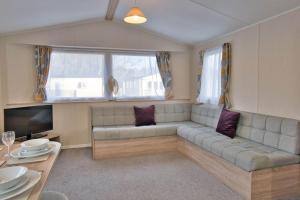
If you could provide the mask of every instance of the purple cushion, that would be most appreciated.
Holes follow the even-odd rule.
[[[135,117],[136,123],[135,125],[138,126],[152,125],[156,125],[154,114],[155,112],[155,107],[154,105],[150,105],[152,106],[142,108],[134,106]]]
[[[223,109],[221,114],[219,120],[216,131],[231,138],[234,138],[236,134],[237,125],[240,117],[240,113],[227,110],[228,109]]]

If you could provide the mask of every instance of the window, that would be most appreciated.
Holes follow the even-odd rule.
[[[155,84],[162,83],[162,80],[158,70],[156,59],[155,55],[124,55],[112,54],[112,73],[113,77],[117,80],[119,86],[119,90],[115,97],[119,99],[126,98],[163,97],[164,93],[164,88],[155,88],[151,86]]]
[[[204,56],[202,73],[201,80],[201,85],[200,94],[198,98],[198,101],[202,103],[206,103],[213,104],[217,105],[219,103],[219,99],[221,94],[221,69],[222,51],[222,47],[217,47],[219,48],[210,49],[205,51]]]
[[[104,54],[92,52],[86,52],[58,51],[53,51],[51,55],[50,67],[46,89],[48,100],[67,99],[90,98],[104,98]]]
[[[96,99],[111,99],[146,98],[163,98],[164,94],[164,87],[152,87],[155,85],[163,85],[161,77],[158,68],[155,55],[152,53],[142,53],[130,52],[113,52],[88,50],[54,49],[51,55],[49,74],[46,89],[48,101]],[[110,94],[108,89],[107,82],[112,75],[118,83],[119,87],[117,94]]]

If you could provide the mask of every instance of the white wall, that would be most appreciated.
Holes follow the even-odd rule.
[[[60,46],[83,47],[96,48],[119,49],[144,50],[160,50],[171,51],[172,55],[171,63],[173,67],[175,99],[190,99],[189,81],[190,57],[190,48],[184,45],[160,37],[126,25],[110,22],[99,22],[97,23],[90,23],[57,28],[10,36],[5,38],[6,60],[6,96],[4,100],[6,104],[12,104],[31,103],[33,98],[32,95],[35,82],[34,78],[35,76],[33,68],[34,63],[33,56],[33,45],[37,44],[44,45]],[[18,80],[18,84],[14,84],[15,80]],[[19,89],[19,85],[22,85],[22,90]],[[18,58],[16,60],[16,54]]]
[[[5,48],[6,56],[6,60],[4,76],[4,80],[5,84],[4,89],[4,93],[5,95],[3,100],[5,104],[16,104],[33,103],[33,95],[36,81],[35,77],[34,62],[33,54],[34,56],[34,47],[31,45],[17,44],[13,44],[7,43]]]
[[[155,51],[162,50],[171,52],[172,58],[171,60],[173,68],[174,86],[174,101],[185,100],[190,101],[190,67],[191,49],[187,46],[151,33],[146,32],[133,26],[110,22],[92,22],[94,23],[75,24],[62,27],[61,26],[42,30],[7,36],[3,38],[4,44],[0,43],[0,47],[4,50],[4,56],[3,73],[1,73],[1,79],[3,79],[3,84],[2,101],[6,107],[11,107],[29,104],[33,104],[33,94],[35,83],[35,77],[33,51],[33,45],[42,45],[61,46],[112,49],[146,50]],[[54,105],[54,130],[62,135],[62,139],[65,145],[73,145],[89,143],[89,106],[94,105],[89,103],[63,103]],[[113,103],[96,103],[96,105],[108,104],[115,104]]]
[[[200,49],[209,48],[227,42],[231,42],[233,46],[233,59],[232,70],[231,95],[234,109],[261,113],[298,119],[300,119],[300,92],[299,88],[300,82],[300,66],[299,62],[300,48],[300,9],[292,12],[253,26],[201,45],[197,45],[194,49],[194,66],[192,70],[194,75],[199,65],[198,53]],[[196,79],[193,77],[192,87],[193,99],[195,98]]]

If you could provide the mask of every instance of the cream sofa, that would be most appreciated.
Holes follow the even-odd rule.
[[[205,105],[199,105],[179,104],[163,104],[155,105],[156,109],[155,118],[158,125],[135,127],[134,120],[133,106],[99,107],[92,108],[92,120],[93,130],[92,132],[94,140],[111,140],[141,138],[160,136],[164,136],[177,135],[218,156],[247,171],[251,171],[261,169],[299,163],[300,159],[298,155],[300,152],[300,139],[299,122],[295,120],[250,113],[242,112],[236,138],[232,139],[215,131],[219,118],[221,108]]]
[[[96,107],[92,109],[92,114],[93,136],[95,140],[127,139],[134,138],[140,138],[157,136],[161,136],[176,135],[178,126],[182,125],[197,124],[191,121],[190,122],[191,104],[167,104],[165,105],[161,104],[159,105],[155,105],[156,109],[155,118],[157,125],[153,126],[147,126],[135,127],[135,119],[134,115],[133,106],[126,106],[104,107]]]
[[[300,151],[300,139],[299,122],[295,120],[269,116],[251,113],[241,112],[241,115],[236,137],[232,139],[215,131],[219,117],[218,114],[212,114],[215,113],[219,113],[219,111],[213,112],[203,106],[193,106],[192,113],[192,120],[205,126],[196,128],[184,125],[178,127],[178,135],[184,138],[192,143],[197,145],[205,150],[218,156],[247,171],[252,171],[260,169],[269,168],[299,163],[300,159],[299,155]]]
[[[134,112],[132,106],[99,107],[92,107],[92,130],[93,152],[95,159],[119,155],[126,151],[125,155],[131,155],[137,153],[150,153],[155,149],[157,150],[152,152],[171,151],[178,150],[196,161],[209,171],[216,175],[230,187],[249,199],[264,199],[260,196],[257,198],[253,195],[258,193],[263,196],[274,191],[271,189],[265,193],[256,188],[256,177],[262,177],[269,173],[267,180],[276,188],[278,183],[280,185],[285,183],[279,181],[275,183],[277,175],[284,180],[287,176],[281,177],[285,172],[279,172],[283,166],[291,166],[283,171],[288,171],[293,184],[288,188],[295,187],[300,192],[300,170],[299,166],[300,158],[300,123],[296,120],[251,113],[246,112],[242,112],[238,126],[237,135],[234,140],[215,131],[222,108],[208,105],[193,105],[185,103],[178,103],[174,104],[161,104],[155,105],[156,109],[155,117],[157,125],[149,126],[135,127],[134,122]],[[280,197],[293,193],[283,187],[275,191],[277,196]],[[234,179],[235,174],[240,174],[240,181]],[[275,196],[271,196],[265,199],[275,199]],[[229,174],[221,175],[224,171]],[[267,169],[273,170],[270,173]]]

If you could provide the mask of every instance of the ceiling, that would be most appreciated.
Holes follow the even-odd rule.
[[[196,42],[202,42],[235,30],[289,10],[300,7],[300,0],[137,0],[137,4],[144,12],[148,19],[148,23],[139,26],[145,29],[152,31],[188,44],[192,44]],[[0,0],[0,34],[26,30],[54,25],[93,19],[104,19],[109,1],[110,0],[7,0]],[[130,7],[134,5],[134,0],[120,0],[119,4],[116,11],[114,20],[121,21],[124,16]]]

